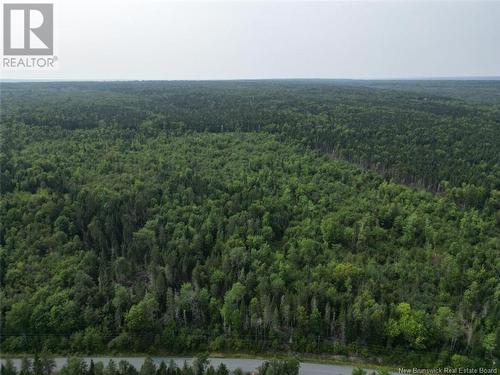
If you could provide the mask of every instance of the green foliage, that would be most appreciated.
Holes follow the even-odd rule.
[[[156,373],[156,366],[153,361],[150,357],[147,357],[141,367],[140,371],[140,375],[155,375]]]
[[[154,297],[150,294],[146,294],[142,300],[139,303],[132,305],[126,316],[127,325],[130,330],[134,332],[149,332],[154,331],[155,325],[155,315],[158,309],[158,304]]]
[[[79,358],[68,358],[67,364],[61,369],[60,374],[63,375],[87,375],[87,365],[84,360],[83,360]]]
[[[408,303],[400,303],[395,307],[396,319],[390,318],[387,324],[387,329],[389,337],[400,337],[400,336],[412,346],[418,349],[425,348],[425,342],[427,335],[425,324],[425,313],[421,311],[414,311]]]
[[[296,360],[281,360],[273,359],[265,362],[259,367],[258,372],[259,375],[298,375],[299,371],[300,363]]]
[[[366,375],[367,373],[367,371],[363,369],[358,367],[359,368],[354,368],[352,371],[352,375]]]

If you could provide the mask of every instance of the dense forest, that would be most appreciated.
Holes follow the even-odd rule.
[[[479,91],[478,97],[484,98],[485,104],[435,96],[432,89],[427,93],[417,84],[417,93],[395,90],[384,90],[317,81],[167,82],[146,82],[21,84],[2,84],[2,123],[18,122],[39,126],[59,126],[66,129],[85,129],[114,124],[127,128],[150,127],[171,131],[246,132],[264,131],[278,135],[283,139],[293,139],[337,158],[341,158],[374,170],[389,178],[433,191],[442,191],[447,187],[442,184],[445,180],[454,186],[465,189],[457,194],[476,195],[478,208],[482,208],[489,190],[500,188],[500,133],[497,128],[500,121],[500,108],[487,102],[488,91]],[[500,81],[486,81],[485,86],[500,93]],[[465,89],[459,85],[457,90],[462,96]]]
[[[488,365],[500,356],[500,108],[476,93],[473,99],[438,95],[421,83],[417,87],[379,88],[333,81],[238,81],[230,82],[126,82],[2,83],[0,247],[1,349],[6,353],[202,352],[214,351],[322,353],[362,357],[371,361],[425,365]],[[500,84],[486,82],[488,90],[500,90]]]
[[[438,80],[352,80],[334,81],[338,84],[344,84],[352,86],[358,86],[380,88],[395,90],[409,91],[423,95],[438,95],[442,97],[456,98],[458,99],[480,103],[485,103],[489,105],[500,106],[500,81],[497,77],[490,80],[486,79]]]

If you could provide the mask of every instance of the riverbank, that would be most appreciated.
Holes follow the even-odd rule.
[[[300,366],[299,374],[308,375],[351,375],[355,367],[362,367],[369,373],[377,371],[376,368],[369,366],[358,366],[312,362],[300,360]],[[266,358],[242,358],[240,353],[240,358],[215,356],[209,356],[208,359],[211,366],[216,367],[223,363],[231,372],[238,368],[246,372],[255,372],[266,360]],[[116,363],[124,360],[139,370],[147,357],[143,356],[90,356],[81,358],[88,364],[102,362],[105,367],[112,360]],[[162,361],[168,364],[173,360],[178,367],[182,367],[186,363],[190,366],[195,358],[191,356],[187,357],[171,356],[152,356],[153,362],[158,366]],[[67,362],[68,357],[54,357],[55,369],[58,372]],[[19,369],[21,368],[22,357],[12,358],[15,367]],[[397,371],[391,373],[397,375]],[[0,360],[3,363],[5,359]]]
[[[230,352],[212,352],[207,354],[209,358],[218,359],[234,359],[267,361],[274,358],[279,359],[296,359],[303,363],[328,365],[343,366],[354,368],[359,367],[376,371],[381,370],[396,372],[400,366],[390,365],[376,364],[372,362],[363,361],[361,358],[352,356],[348,357],[340,355],[324,355],[297,353],[264,353]],[[148,353],[126,352],[118,353],[101,353],[97,354],[81,353],[52,353],[48,355],[53,358],[61,358],[74,357],[103,359],[112,358],[116,358],[117,360],[131,358],[144,358],[149,356],[153,358],[193,358],[202,353],[172,353],[164,352]],[[0,353],[0,359],[5,359],[9,358],[14,359],[33,358],[33,353]]]

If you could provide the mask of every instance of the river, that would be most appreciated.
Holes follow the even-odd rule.
[[[343,365],[323,364],[300,362],[300,375],[351,375],[354,366]],[[265,360],[259,359],[219,358],[209,357],[209,362],[215,369],[221,363],[225,364],[230,371],[239,368],[246,372],[251,372],[256,370]],[[117,363],[121,360],[126,360],[139,370],[145,358],[146,357],[82,357],[88,364],[91,359],[96,363],[101,362],[106,366],[111,358]],[[157,365],[163,360],[167,365],[172,358],[180,368],[186,360],[189,364],[194,359],[191,357],[151,357]],[[63,357],[56,357],[55,360],[57,370],[61,369],[67,362],[67,358]],[[13,359],[14,364],[19,368],[21,361],[20,359]],[[369,373],[375,370],[366,369]],[[3,364],[4,359],[0,360]]]

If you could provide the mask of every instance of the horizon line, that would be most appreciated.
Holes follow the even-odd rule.
[[[224,78],[202,79],[158,79],[152,78],[148,79],[134,78],[100,79],[96,78],[84,79],[76,79],[72,78],[62,79],[37,79],[29,78],[25,79],[5,78],[0,78],[0,83],[47,82],[206,82],[229,81],[441,81],[495,81],[500,80],[500,75],[495,76],[433,76],[411,77],[391,77],[369,78],[307,78],[303,77],[299,78]]]

